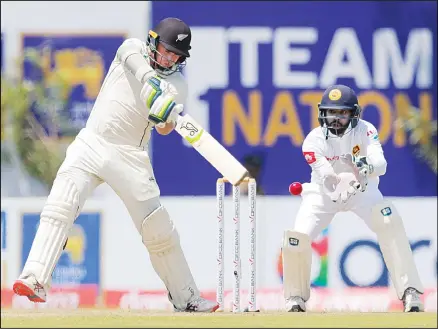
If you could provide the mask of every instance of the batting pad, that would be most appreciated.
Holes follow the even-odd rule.
[[[308,300],[310,296],[310,279],[311,273],[312,253],[310,237],[306,234],[295,231],[284,231],[284,235],[282,248],[283,270],[283,281],[284,295],[285,299],[297,296],[303,298],[304,302]]]
[[[185,309],[189,300],[194,296],[200,296],[200,293],[195,283],[187,262],[180,244],[180,239],[173,222],[172,222],[166,209],[162,205],[143,220],[142,229],[142,234],[143,242],[149,252],[152,265],[158,275],[164,283],[171,296],[172,302],[177,309]]]
[[[391,278],[397,293],[399,299],[402,299],[404,293],[407,288],[411,287],[423,293],[424,289],[420,280],[417,268],[414,261],[412,252],[401,217],[391,202],[387,201],[383,202],[373,207],[372,212],[371,225],[377,236],[378,242]]]
[[[77,215],[79,201],[78,191],[74,182],[71,179],[61,176],[55,179],[51,192],[43,209],[40,218],[40,222],[32,246],[20,278],[33,274],[37,281],[44,286],[48,286],[51,281],[51,275],[60,257],[69,232]]]

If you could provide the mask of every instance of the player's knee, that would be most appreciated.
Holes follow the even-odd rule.
[[[155,254],[162,254],[171,251],[179,242],[179,236],[174,224],[171,220],[167,210],[162,206],[160,206],[148,216],[144,220],[142,224],[141,231],[142,239],[149,252]]]
[[[313,241],[318,235],[321,232],[322,228],[313,222],[311,219],[307,218],[301,218],[301,219],[297,217],[297,219],[293,228],[293,231],[298,233],[300,234],[304,234],[310,237],[310,240]]]
[[[80,196],[76,185],[73,180],[66,175],[58,175],[55,180],[48,198],[42,211],[41,216],[41,220],[54,220],[69,223],[73,223],[79,211],[79,200]]]
[[[140,203],[137,202],[131,205],[127,205],[130,214],[136,228],[140,235],[143,235],[142,231],[142,227],[145,220],[158,209],[162,206],[160,202],[159,197],[154,197]]]
[[[309,235],[305,233],[300,232],[296,230],[287,230],[284,232],[283,239],[283,249],[287,249],[291,251],[292,252],[301,252],[304,250],[311,248],[311,240]]]
[[[372,230],[377,233],[382,232],[393,232],[400,229],[404,229],[403,223],[400,215],[397,210],[391,202],[386,200],[372,207],[371,226],[370,224]]]

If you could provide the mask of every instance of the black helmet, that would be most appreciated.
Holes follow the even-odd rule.
[[[319,114],[318,115],[318,122],[322,128],[327,129],[326,136],[328,136],[328,130],[339,137],[345,134],[348,127],[352,129],[356,127],[360,118],[361,111],[356,94],[352,89],[344,85],[332,85],[324,91],[321,102],[318,105]],[[340,128],[336,128],[330,127],[331,123],[328,120],[327,110],[346,110],[351,111],[348,124]]]
[[[185,65],[186,58],[190,57],[189,51],[191,48],[190,44],[191,42],[191,31],[189,26],[181,20],[177,18],[166,18],[159,22],[157,26],[154,27],[154,29],[149,31],[147,42],[149,49],[149,57],[152,62],[155,63],[154,68],[158,70],[165,75],[169,75],[182,69]],[[170,68],[164,68],[159,65],[156,60],[157,49],[159,42],[168,50],[181,56],[177,62]]]

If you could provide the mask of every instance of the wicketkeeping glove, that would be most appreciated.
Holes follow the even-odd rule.
[[[352,167],[356,175],[361,186],[360,192],[364,192],[365,191],[368,183],[368,175],[369,175],[374,171],[374,167],[370,164],[368,164],[366,157],[354,157],[350,154],[346,154],[341,157],[342,162],[343,161]]]
[[[361,185],[358,181],[354,180],[353,180],[349,182],[350,186],[345,190],[341,192],[337,200],[333,200],[331,201],[338,202],[339,200],[340,199],[342,203],[346,203],[353,195],[355,195],[358,190],[361,189]]]
[[[330,198],[334,202],[339,202],[346,203],[357,191],[361,189],[361,185],[353,173],[342,173],[338,175],[332,175],[326,176],[323,180],[323,188],[325,192]]]
[[[360,174],[364,176],[367,176],[373,173],[374,169],[373,165],[372,164],[368,164],[366,157],[361,157],[356,159],[355,164],[359,171],[359,175]]]

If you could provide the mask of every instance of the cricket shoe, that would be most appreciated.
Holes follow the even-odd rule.
[[[402,297],[404,308],[404,312],[424,312],[424,306],[420,298],[420,294],[416,289],[412,288],[407,288],[404,293],[403,298]]]
[[[212,313],[216,311],[219,307],[219,304],[215,302],[205,299],[201,297],[192,297],[187,304],[186,308],[184,309],[179,309],[175,307],[174,308],[175,312],[193,312],[208,313]]]
[[[15,281],[13,285],[13,289],[14,293],[20,296],[25,296],[31,301],[37,303],[42,303],[46,302],[47,296],[45,288],[39,283],[33,275],[29,275]]]
[[[304,301],[301,297],[295,296],[293,297],[291,297],[286,300],[286,308],[288,312],[305,312],[306,310],[305,302]]]

